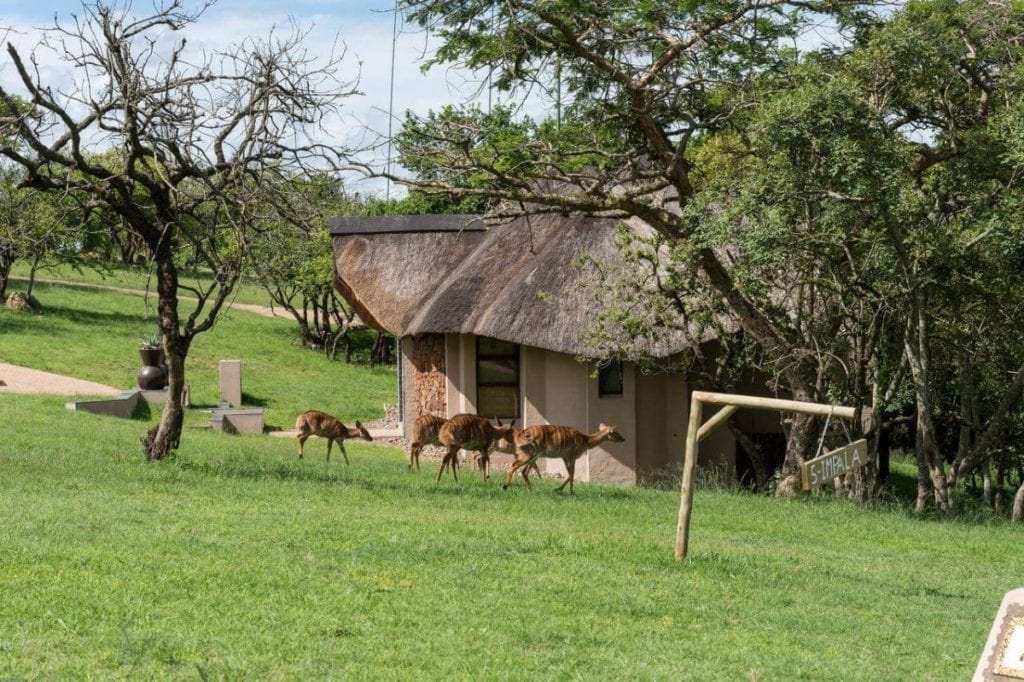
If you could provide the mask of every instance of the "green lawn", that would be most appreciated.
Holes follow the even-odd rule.
[[[92,268],[82,268],[78,269],[66,264],[56,264],[36,273],[36,279],[68,281],[112,287],[155,292],[156,284],[149,271],[141,268],[120,268],[100,271]],[[270,305],[270,297],[262,287],[242,281],[233,294],[231,300],[243,303],[262,305]],[[11,290],[24,290],[30,271],[29,264],[24,261],[17,261],[12,270]],[[182,284],[193,286],[197,284],[208,285],[211,279],[209,272],[192,272],[185,269],[180,272]],[[182,292],[182,296],[188,296],[188,292]]]
[[[974,666],[1002,594],[1020,581],[1020,528],[1000,521],[982,525],[912,519],[890,508],[864,509],[823,497],[785,501],[700,488],[695,498],[690,557],[681,564],[671,560],[678,496],[674,491],[579,486],[575,496],[553,493],[554,481],[506,490],[470,475],[433,483],[433,464],[411,474],[399,450],[359,443],[349,444],[352,466],[322,459],[323,441],[313,441],[306,461],[295,459],[292,440],[190,431],[175,461],[152,465],[141,462],[138,423],[64,411],[60,398],[0,396],[0,518],[5,519],[0,570],[0,678],[220,678],[243,679],[373,678],[794,679],[967,679]]]
[[[298,346],[296,324],[291,320],[270,318],[243,311],[229,311],[212,330],[195,338],[186,363],[186,380],[190,387],[193,402],[199,406],[215,406],[219,400],[218,362],[223,359],[243,360],[243,390],[247,404],[265,406],[268,426],[292,428],[297,414],[308,409],[321,409],[344,420],[373,419],[384,415],[384,404],[397,401],[397,385],[394,368],[354,367],[341,362],[328,362],[323,355]],[[46,308],[39,317],[0,308],[0,361],[40,369],[125,388],[133,387],[140,362],[137,349],[141,337],[155,332],[155,310],[141,298],[108,292],[37,284],[36,295]],[[191,419],[205,419],[200,413]]]
[[[911,517],[894,501],[863,508],[824,496],[785,501],[699,486],[695,496],[689,559],[672,561],[678,491],[579,485],[575,497],[554,492],[557,481],[542,481],[529,491],[518,481],[507,492],[466,472],[459,482],[433,483],[434,463],[413,474],[397,449],[356,442],[348,445],[352,466],[324,461],[324,441],[310,441],[305,461],[296,459],[293,439],[230,436],[189,427],[173,461],[144,464],[139,440],[149,424],[65,411],[62,398],[0,395],[0,679],[501,679],[963,680],[973,671],[1003,592],[1021,585],[1020,526],[985,515],[945,522]],[[288,427],[296,412],[314,406],[345,417],[375,417],[394,394],[394,371],[332,363],[295,345],[289,323],[238,312],[195,342],[188,375],[198,402],[216,400],[216,360],[240,356],[245,362],[244,391],[268,407],[270,423]],[[135,345],[152,325],[138,298],[44,286],[38,293],[47,309],[42,317],[0,311],[0,359],[120,385],[130,384],[136,368]],[[913,477],[913,465],[900,463],[897,478]]]

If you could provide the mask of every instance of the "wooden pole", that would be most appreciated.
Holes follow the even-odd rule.
[[[734,413],[739,409],[734,405],[727,405],[721,409],[699,428],[697,436],[698,443],[703,441],[718,426],[725,421]]]
[[[693,480],[696,464],[698,448],[698,433],[702,417],[702,404],[698,392],[693,392],[691,400],[681,486],[681,500],[678,520],[675,553],[676,560],[684,559],[687,553],[689,522],[692,508]]]
[[[853,419],[856,413],[856,408],[778,399],[739,395],[694,391],[693,398],[707,404],[730,405],[762,409],[786,411],[825,416],[831,414],[835,417]]]
[[[816,415],[831,415],[839,418],[852,419],[856,417],[857,408],[779,399],[699,391],[692,391],[681,486],[681,497],[675,551],[676,561],[685,558],[687,553],[689,525],[692,508],[693,480],[700,441],[707,437],[715,428],[725,421],[740,407],[748,407],[758,409],[786,411]],[[701,426],[703,403],[725,406]]]

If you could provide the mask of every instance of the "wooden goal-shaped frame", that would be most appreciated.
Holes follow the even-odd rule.
[[[767,410],[786,411],[823,416],[830,416],[853,420],[856,416],[857,408],[760,397],[699,391],[692,391],[681,486],[681,497],[674,557],[679,561],[686,557],[688,546],[689,526],[692,507],[693,481],[699,444],[717,427],[727,421],[738,408],[743,407]],[[714,415],[701,425],[703,404],[724,406]]]

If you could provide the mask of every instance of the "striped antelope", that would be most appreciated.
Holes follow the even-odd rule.
[[[309,437],[313,435],[328,439],[327,454],[327,461],[329,462],[332,444],[337,441],[346,463],[349,464],[343,441],[348,438],[361,438],[367,441],[373,440],[368,432],[358,420],[353,428],[347,427],[337,419],[323,412],[312,410],[303,413],[297,418],[295,426],[297,431],[298,451],[299,459],[303,458],[304,444]]]
[[[568,484],[572,495],[576,460],[588,450],[607,440],[614,442],[624,442],[624,437],[612,426],[600,424],[597,432],[588,435],[572,427],[548,425],[529,426],[516,436],[516,457],[508,469],[503,489],[507,489],[511,482],[516,471],[520,471],[526,486],[530,487],[528,475],[529,465],[541,457],[548,458],[562,458],[569,476],[557,490],[561,490]]]
[[[500,437],[493,447],[491,451],[507,454],[515,454],[516,451],[515,438],[521,431],[513,428],[511,437]],[[473,467],[480,467],[485,480],[489,480],[489,453],[485,458],[478,452],[474,451],[472,457],[471,463]],[[529,467],[536,475],[539,479],[541,475],[537,462],[533,461]],[[501,425],[500,418],[497,422],[500,427]]]
[[[441,446],[441,442],[438,438],[440,430],[446,419],[430,414],[424,414],[415,420],[412,430],[412,439],[409,460],[409,469],[413,467],[414,461],[417,472],[419,469],[419,456],[423,447],[428,445]]]
[[[449,419],[440,429],[438,438],[447,451],[443,458],[436,478],[438,482],[446,467],[449,466],[457,483],[458,451],[461,449],[480,452],[481,467],[485,481],[488,475],[488,464],[490,451],[500,439],[513,440],[514,428],[510,425],[493,425],[487,418],[476,415],[460,414]]]
[[[446,420],[440,417],[427,414],[418,418],[413,424],[409,467],[412,468],[414,461],[417,472],[419,468],[419,456],[423,447],[428,445],[441,446],[439,435],[440,429]],[[511,437],[502,437],[497,440],[492,449],[506,454],[514,454],[516,447],[513,439],[519,431],[513,430]],[[489,456],[485,461],[478,451],[474,451],[472,457],[472,467],[487,466],[484,471],[485,481],[489,476]],[[534,462],[533,469],[539,478],[540,474],[539,469]],[[498,426],[502,425],[498,419]]]

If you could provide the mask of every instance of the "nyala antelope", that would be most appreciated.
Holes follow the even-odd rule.
[[[438,438],[441,444],[447,451],[443,458],[435,481],[439,481],[446,467],[449,466],[457,483],[458,453],[460,449],[479,452],[481,468],[485,481],[489,474],[489,453],[501,439],[514,443],[515,431],[511,425],[494,425],[487,418],[475,415],[461,414],[451,418],[440,428]]]
[[[413,424],[409,464],[410,470],[415,463],[415,470],[419,471],[419,458],[423,447],[430,445],[441,447],[442,445],[439,439],[440,429],[446,420],[438,416],[426,414],[419,417]],[[493,451],[501,452],[507,454],[514,454],[516,448],[513,436],[519,431],[513,430],[512,437],[500,437],[493,446]],[[472,457],[472,466],[478,466],[478,462],[486,464],[488,468],[484,473],[485,477],[489,477],[489,458],[484,461],[479,452],[474,451]],[[534,462],[533,469],[539,478],[540,474],[539,469]],[[501,426],[500,419],[497,424]]]
[[[607,440],[614,442],[624,442],[624,438],[614,427],[600,424],[597,432],[588,435],[572,427],[549,425],[542,425],[527,427],[516,436],[516,456],[509,468],[502,489],[507,489],[511,482],[516,471],[520,471],[526,486],[530,487],[528,468],[539,458],[559,458],[563,460],[568,474],[567,480],[556,489],[560,491],[568,484],[572,495],[576,460],[588,450]]]
[[[368,441],[374,440],[360,422],[356,420],[354,428],[347,427],[337,419],[325,413],[313,410],[305,412],[297,418],[295,426],[297,431],[298,453],[299,459],[303,458],[304,445],[307,439],[313,435],[328,439],[327,452],[327,461],[329,461],[333,441],[337,441],[347,465],[349,464],[343,440],[359,438]]]
[[[516,450],[515,437],[522,431],[512,428],[511,436],[499,438],[492,448],[491,452],[498,452],[506,454],[515,454]],[[480,452],[474,450],[471,460],[472,467],[480,466],[484,480],[489,480],[489,453],[485,456]],[[529,466],[538,478],[542,476],[535,460]],[[502,425],[500,419],[496,419],[498,427]]]
[[[425,414],[415,420],[412,430],[412,440],[410,448],[409,465],[410,470],[415,465],[416,470],[419,471],[419,456],[423,447],[428,445],[441,446],[439,432],[446,419],[433,415]]]

